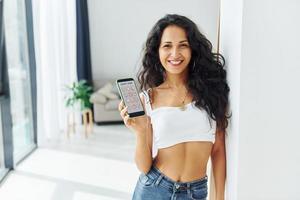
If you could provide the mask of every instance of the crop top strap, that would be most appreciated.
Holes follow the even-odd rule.
[[[146,92],[145,90],[141,93],[143,93],[145,101],[145,106],[146,112],[149,116],[150,115],[152,111],[151,104],[151,99],[149,95],[149,92],[151,88],[149,88]]]

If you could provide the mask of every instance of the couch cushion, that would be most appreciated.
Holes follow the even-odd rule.
[[[117,85],[116,83],[112,83],[112,87],[111,92],[112,92],[117,95],[118,95],[119,99],[121,98],[118,90]]]
[[[113,85],[111,85],[113,84],[109,82],[107,83],[101,88],[96,92],[99,93],[105,96],[106,98],[114,100],[115,99],[119,99],[119,96],[116,94],[112,92]]]
[[[115,99],[117,100],[109,100],[105,105],[105,109],[108,110],[118,110],[118,107],[121,100],[119,99]]]
[[[101,104],[105,104],[107,102],[107,98],[103,95],[99,93],[95,92],[91,95],[90,99],[90,103],[91,102],[95,104],[96,103]]]

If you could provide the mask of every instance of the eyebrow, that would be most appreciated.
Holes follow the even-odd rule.
[[[189,41],[187,40],[183,40],[178,43],[184,43]],[[166,41],[162,43],[166,43],[170,44],[173,43],[169,41]]]

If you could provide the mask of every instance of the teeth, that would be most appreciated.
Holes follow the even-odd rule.
[[[180,64],[182,61],[169,61],[171,64],[176,65]]]

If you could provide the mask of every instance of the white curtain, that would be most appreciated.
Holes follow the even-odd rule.
[[[64,102],[65,91],[64,89],[65,85],[69,85],[77,79],[76,72],[76,4],[75,0],[32,0],[33,10],[33,15],[35,46],[37,73],[37,90],[38,142],[40,146],[45,140],[57,137],[66,129],[66,119],[67,111]]]

